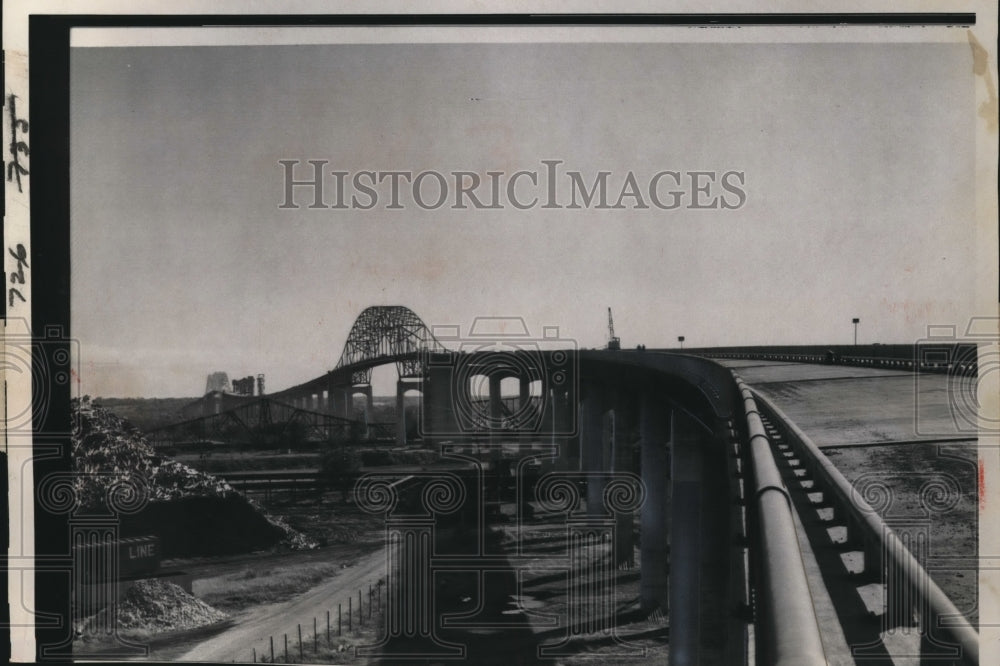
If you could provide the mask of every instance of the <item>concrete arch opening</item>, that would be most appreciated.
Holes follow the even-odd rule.
[[[401,379],[397,381],[395,413],[397,426],[396,431],[397,445],[404,446],[419,436],[419,416],[422,410],[424,394],[423,385],[421,381],[408,381]]]

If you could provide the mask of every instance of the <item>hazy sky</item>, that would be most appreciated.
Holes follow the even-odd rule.
[[[860,317],[859,342],[912,342],[931,324],[961,324],[974,310],[973,132],[971,54],[961,45],[458,44],[160,48],[74,48],[71,57],[72,331],[81,343],[82,392],[106,396],[191,396],[201,394],[207,373],[220,369],[235,377],[263,372],[272,391],[309,379],[335,366],[354,317],[369,304],[405,304],[430,324],[468,324],[478,315],[523,316],[534,331],[551,324],[586,348],[606,343],[606,307],[612,306],[622,345],[672,346],[684,334],[688,345],[851,342],[851,317]],[[280,210],[284,186],[280,159],[324,159],[339,170],[540,171],[543,159],[559,159],[591,180],[598,171],[611,171],[613,199],[630,169],[645,183],[658,170],[744,171],[746,203],[738,210],[442,209]]]

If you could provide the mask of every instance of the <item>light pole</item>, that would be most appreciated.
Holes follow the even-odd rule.
[[[854,326],[854,344],[856,347],[857,343],[857,330],[858,324],[860,320],[859,318],[854,318],[853,317],[852,322]]]
[[[678,336],[678,340],[680,344],[680,348],[683,349],[683,343],[685,339],[685,336]]]

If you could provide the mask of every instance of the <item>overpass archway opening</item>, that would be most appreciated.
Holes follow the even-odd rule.
[[[505,376],[500,380],[501,398],[514,398],[519,396],[521,384],[519,378],[511,376]]]
[[[380,397],[390,397],[395,395],[396,383],[399,378],[395,365],[391,363],[374,366],[371,370],[370,386],[372,387],[373,396]]]
[[[467,386],[466,387],[468,396],[474,401],[487,400],[490,396],[490,377],[486,374],[474,374],[468,378]]]
[[[418,437],[419,433],[420,414],[423,407],[424,391],[421,382],[409,382],[401,380],[397,381],[395,412],[397,426],[397,445],[404,445]]]

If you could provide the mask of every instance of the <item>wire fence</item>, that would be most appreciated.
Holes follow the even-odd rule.
[[[308,634],[309,626],[307,622],[305,637],[302,623],[298,623],[290,645],[289,633],[282,633],[277,648],[274,634],[269,636],[264,650],[259,653],[256,647],[250,647],[251,663],[279,663],[288,664],[317,662],[334,651],[342,652],[347,648],[342,641],[345,635],[357,634],[366,629],[379,629],[384,608],[383,596],[386,592],[386,586],[382,578],[373,583],[369,583],[366,591],[359,587],[356,598],[350,594],[344,602],[337,603],[336,609],[331,608],[325,611],[325,617],[312,617],[312,635]]]

